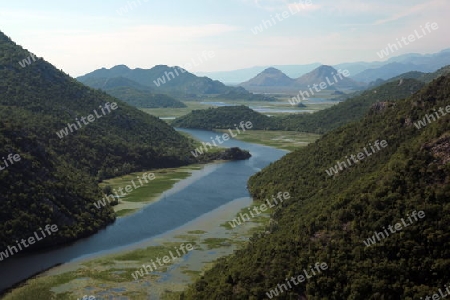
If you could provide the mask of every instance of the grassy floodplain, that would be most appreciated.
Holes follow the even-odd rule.
[[[123,198],[119,198],[119,204],[113,207],[117,216],[120,217],[133,213],[150,203],[154,201],[165,191],[169,189],[177,182],[189,176],[194,170],[198,170],[203,167],[200,165],[193,165],[185,167],[161,169],[144,172],[137,172],[111,179],[105,180],[100,184],[101,189],[109,185],[113,189],[123,188],[131,184],[131,180],[136,180],[137,176],[141,176],[145,173],[155,173],[155,179],[151,180],[146,184],[143,180],[144,185],[133,190]]]

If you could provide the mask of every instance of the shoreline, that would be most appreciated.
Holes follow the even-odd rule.
[[[249,197],[236,199],[175,229],[171,230],[135,245],[132,245],[112,254],[105,254],[78,260],[53,267],[27,280],[4,296],[8,299],[17,299],[13,297],[23,291],[27,295],[35,293],[37,286],[58,294],[68,293],[75,297],[86,294],[99,295],[107,297],[114,296],[130,296],[130,300],[138,295],[157,299],[164,294],[179,294],[206,270],[212,267],[217,259],[228,255],[246,244],[250,236],[269,219],[267,214],[246,222],[237,228],[227,228],[226,223],[236,217],[239,211],[253,205],[253,200]],[[197,249],[186,255],[163,270],[154,272],[136,281],[129,279],[132,273],[144,263],[148,263],[155,256],[157,252],[182,243],[195,243]],[[125,293],[117,293],[112,290],[125,290]],[[101,276],[94,275],[98,272],[107,273]],[[72,277],[69,282],[64,281],[66,277]],[[114,276],[119,272],[121,276]],[[115,278],[114,283],[110,278]],[[146,289],[149,285],[152,289]]]

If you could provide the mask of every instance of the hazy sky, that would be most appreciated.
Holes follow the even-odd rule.
[[[423,53],[434,53],[450,46],[450,0],[358,0],[168,0],[161,1],[149,0],[102,0],[50,1],[22,0],[12,1],[0,0],[0,29],[17,43],[73,76],[79,76],[98,68],[124,64],[130,67],[150,68],[157,64],[178,65],[184,66],[194,59],[199,66],[192,66],[188,71],[219,71],[237,69],[261,65],[304,64],[316,62],[331,64],[363,60],[368,61],[381,60],[376,53],[388,45],[417,31],[422,37],[394,52],[391,56],[412,52]],[[439,28],[423,35],[421,29],[428,22],[438,24]],[[210,57],[202,63],[198,63],[198,57],[205,51],[213,51],[214,57]],[[252,31],[261,24],[264,19],[267,28],[256,34]]]

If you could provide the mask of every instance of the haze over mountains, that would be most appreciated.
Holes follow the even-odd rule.
[[[346,69],[351,73],[350,77],[355,80],[369,83],[378,79],[387,79],[409,71],[433,72],[442,67],[450,64],[450,49],[445,49],[437,53],[431,54],[424,54],[410,53],[397,56],[393,56],[384,61],[364,62],[349,62],[332,65],[335,69]],[[316,63],[301,65],[284,65],[262,66],[237,70],[217,72],[198,72],[197,74],[203,76],[207,76],[214,79],[219,80],[227,84],[236,84],[245,82],[254,77],[259,73],[268,68],[273,67],[284,73],[289,77],[293,78],[297,78],[313,70],[323,64]],[[399,67],[397,70],[393,66]],[[374,58],[378,58],[376,55]]]
[[[298,89],[308,90],[310,89],[308,97],[322,90],[353,89],[360,89],[366,86],[366,84],[358,82],[348,77],[351,74],[346,70],[341,70],[339,71],[330,66],[322,65],[308,73],[301,76],[295,79],[289,77],[280,70],[273,68],[269,68],[260,73],[255,77],[247,81],[240,84],[240,85],[253,92],[260,92],[293,91],[297,92]]]

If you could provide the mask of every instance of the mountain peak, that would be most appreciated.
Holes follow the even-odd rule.
[[[334,67],[327,65],[321,65],[312,71],[306,74],[295,80],[295,85],[305,87],[311,84],[311,86],[315,84],[317,85],[323,82],[327,83],[327,88],[334,89],[337,87],[357,87],[361,85],[359,83],[351,79],[341,75],[337,76],[338,72]]]
[[[256,77],[255,77],[241,84],[243,86],[287,86],[292,85],[293,79],[289,77],[280,70],[273,67],[270,67],[259,73]]]

